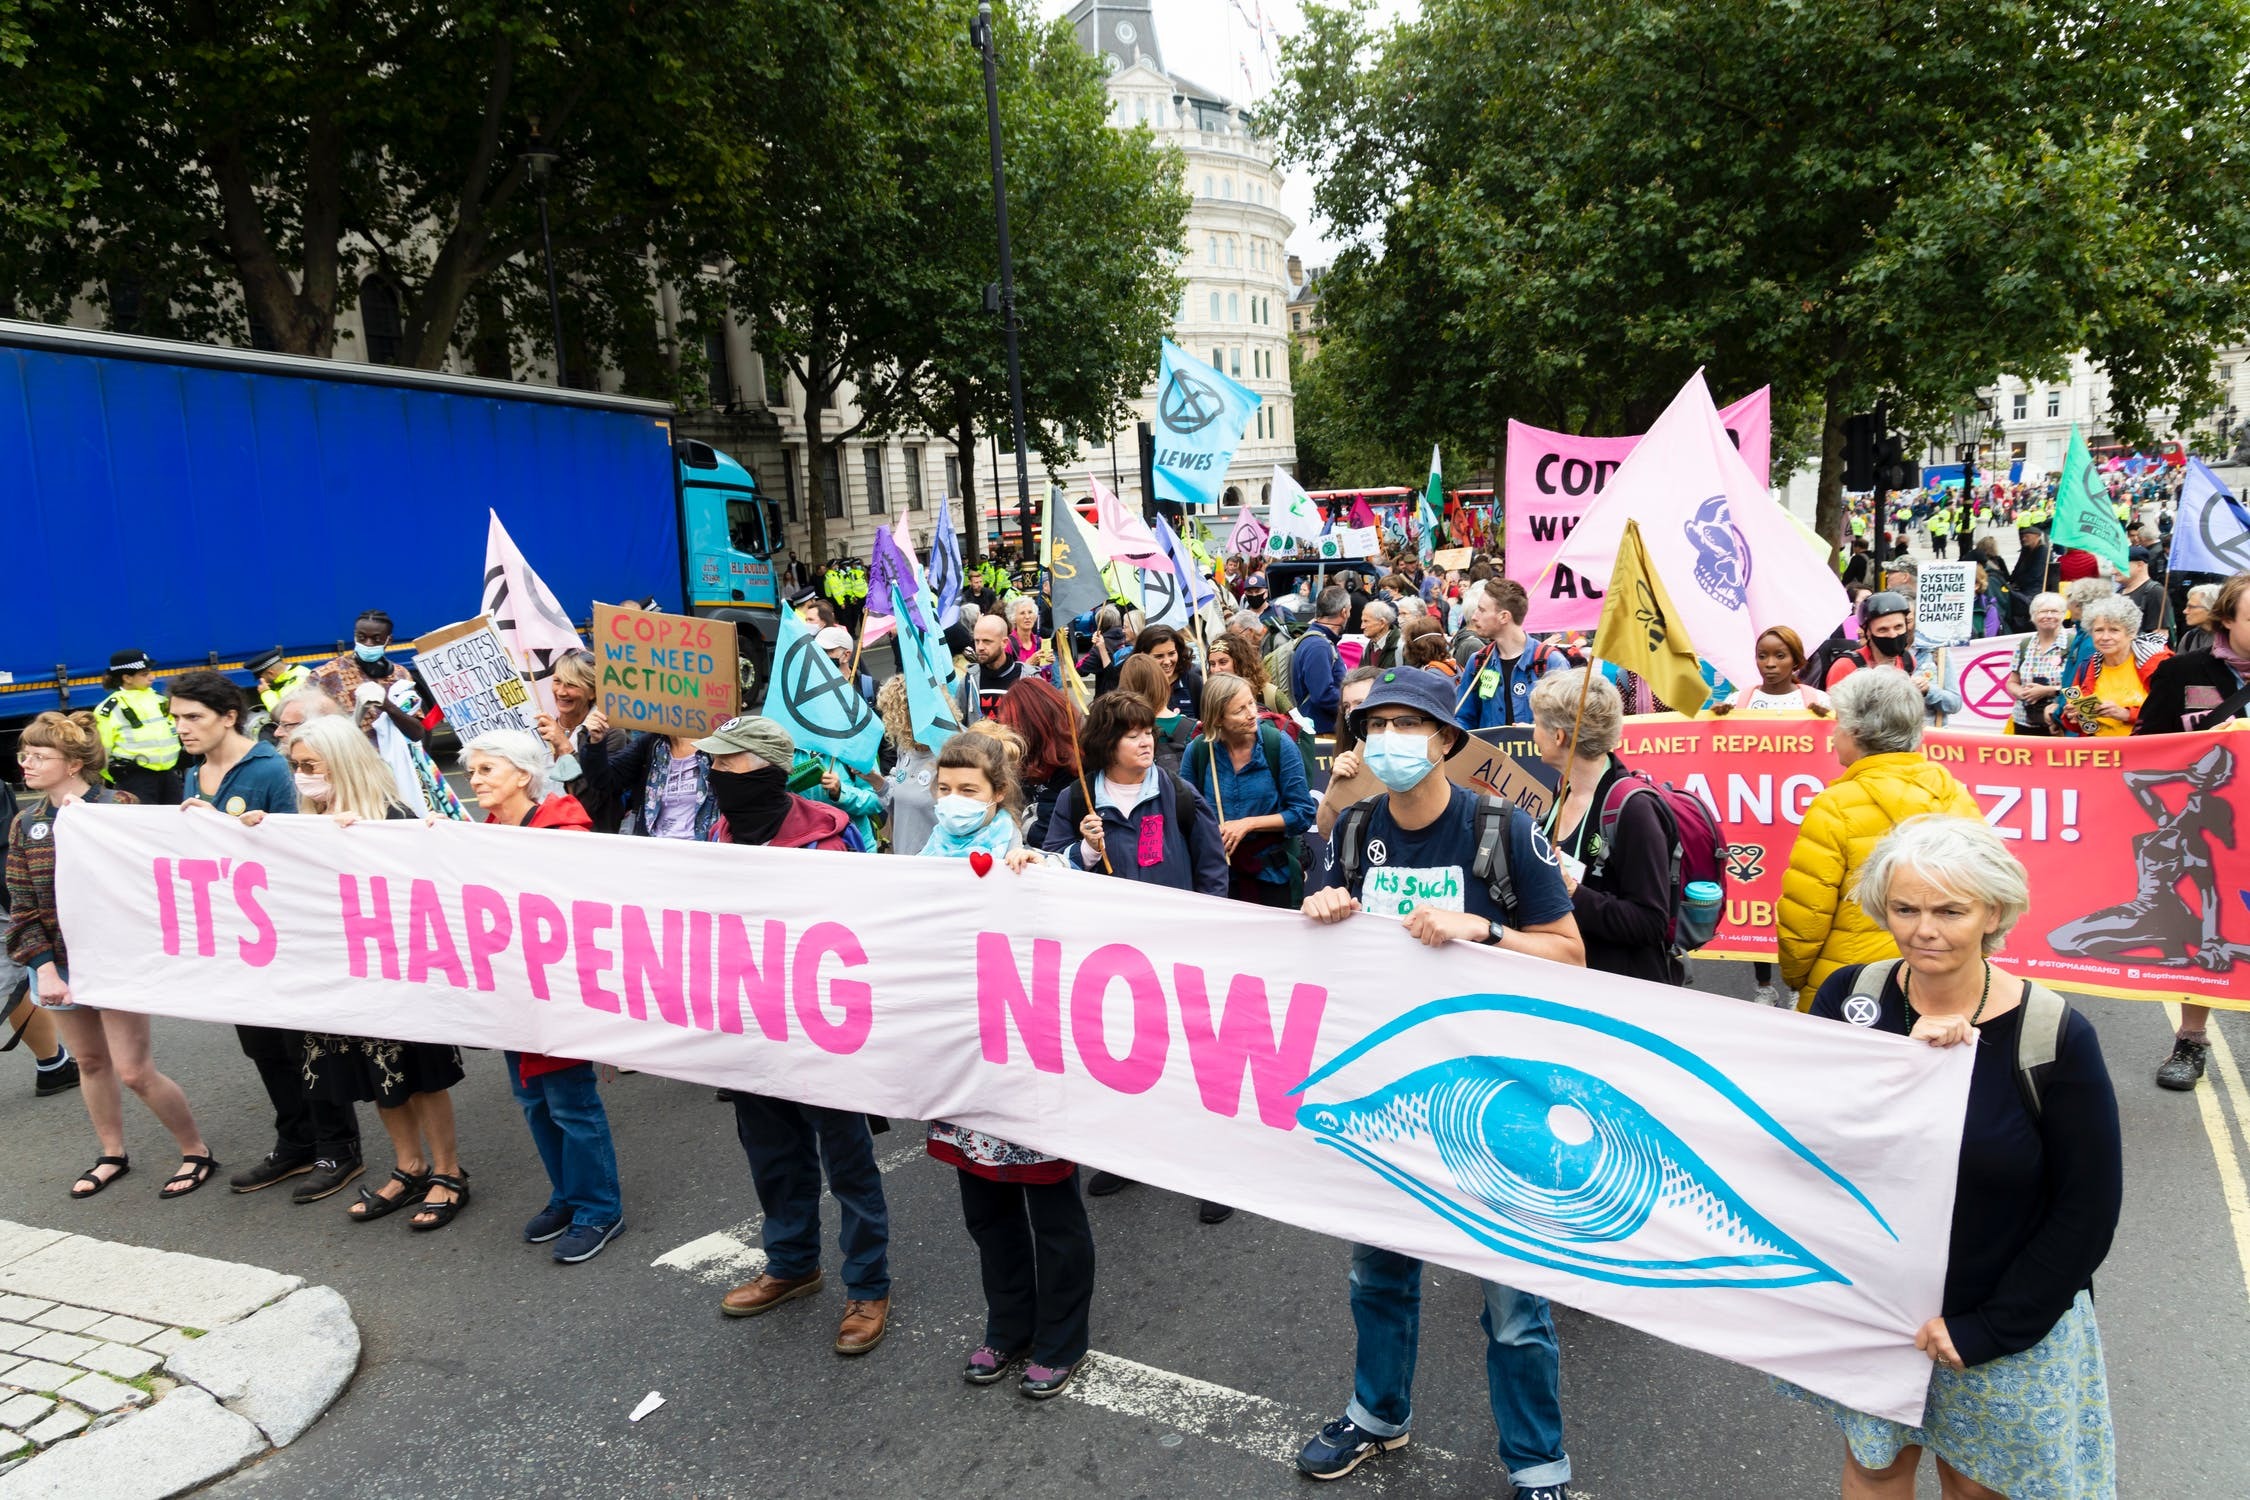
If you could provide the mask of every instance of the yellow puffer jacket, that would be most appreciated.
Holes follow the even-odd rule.
[[[1840,968],[1899,956],[1889,933],[1868,917],[1848,895],[1857,874],[1879,840],[1901,821],[1932,812],[1980,818],[1983,813],[1971,793],[1947,770],[1916,751],[1865,756],[1856,761],[1808,805],[1784,877],[1778,913],[1779,965],[1783,981],[1798,992],[1798,1009],[1808,1011],[1821,982]]]

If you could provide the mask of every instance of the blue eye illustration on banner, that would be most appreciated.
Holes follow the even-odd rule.
[[[1518,995],[1473,995],[1432,1002],[1385,1025],[1315,1072],[1299,1089],[1298,1122],[1326,1146],[1345,1154],[1484,1246],[1509,1257],[1620,1285],[1771,1288],[1849,1281],[1766,1216],[1648,1107],[1598,1076],[1562,1062],[1494,1055],[1461,1056],[1419,1066],[1357,1097],[1322,1102],[1311,1095],[1320,1083],[1430,1021],[1471,1011],[1509,1012],[1595,1031],[1662,1057],[1727,1099],[1746,1130],[1765,1136],[1843,1189],[1886,1235],[1896,1238],[1863,1193],[1830,1169],[1724,1075],[1667,1039],[1607,1016]]]

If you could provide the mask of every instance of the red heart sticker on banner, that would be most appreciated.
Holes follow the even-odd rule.
[[[982,878],[988,874],[994,863],[993,857],[988,851],[976,850],[969,854],[968,861],[978,877]]]

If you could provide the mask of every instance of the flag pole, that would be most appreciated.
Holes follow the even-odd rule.
[[[1095,809],[1083,762],[1083,758],[1076,726],[1074,724],[1070,737],[1076,778],[1087,813],[1093,813]],[[1058,619],[1056,627],[1059,660],[1067,641],[1062,623]],[[1106,838],[1100,854],[1105,875],[1115,873],[1107,852]],[[1067,670],[1066,680],[1075,686],[1078,681],[1074,664]],[[1079,705],[1083,713],[1085,705]]]

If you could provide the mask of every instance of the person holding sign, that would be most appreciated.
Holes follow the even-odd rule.
[[[422,718],[423,701],[410,672],[390,660],[387,653],[395,633],[391,617],[380,609],[365,610],[354,623],[354,648],[350,654],[336,657],[313,671],[312,678],[333,699],[352,706],[361,729],[370,734],[408,805],[449,816],[459,815],[430,796],[430,782],[435,775],[424,752],[418,760],[415,753],[428,734]]]
[[[1586,954],[1566,886],[1551,848],[1520,809],[1454,784],[1441,765],[1469,742],[1448,680],[1406,667],[1384,671],[1352,720],[1365,763],[1390,790],[1348,810],[1335,832],[1338,885],[1307,896],[1301,911],[1311,921],[1333,924],[1367,914],[1401,921],[1404,937],[1433,948],[1457,941],[1493,946],[1582,967]],[[1357,1335],[1353,1400],[1305,1444],[1296,1461],[1313,1479],[1339,1479],[1373,1456],[1403,1447],[1408,1439],[1420,1322],[1422,1261],[1357,1243],[1351,1249],[1350,1304]],[[1572,1472],[1563,1439],[1558,1345],[1547,1300],[1489,1280],[1482,1283],[1490,1397],[1503,1461],[1518,1496],[1564,1497]],[[1506,856],[1484,870],[1477,851],[1487,843]],[[1486,837],[1491,819],[1498,819],[1498,839]]]
[[[1211,794],[1229,867],[1229,895],[1234,900],[1293,910],[1301,900],[1303,853],[1301,837],[1312,824],[1317,805],[1309,789],[1302,758],[1293,737],[1261,719],[1259,705],[1247,682],[1237,676],[1215,675],[1205,687],[1202,708],[1203,733],[1188,743],[1181,768],[1190,784]]]
[[[1712,715],[1721,717],[1737,709],[1766,712],[1807,713],[1824,718],[1831,713],[1827,694],[1798,680],[1808,658],[1800,635],[1788,626],[1773,626],[1762,632],[1755,642],[1756,660],[1761,680],[1757,685],[1740,688],[1732,698],[1710,705]]]
[[[2066,736],[2121,736],[2133,734],[2154,673],[2173,654],[2153,638],[2139,636],[2142,606],[2126,595],[2115,594],[2094,601],[2082,611],[2081,623],[2092,644],[2092,651],[2081,663],[2062,693],[2056,721]]]
[[[1863,600],[1859,610],[1862,647],[1837,658],[1828,669],[1825,685],[1831,691],[1857,670],[1872,667],[1891,667],[1906,673],[1923,697],[1926,714],[1938,722],[1961,709],[1961,697],[1938,682],[1934,669],[1920,662],[1914,650],[1913,606],[1905,594],[1890,589]]]

